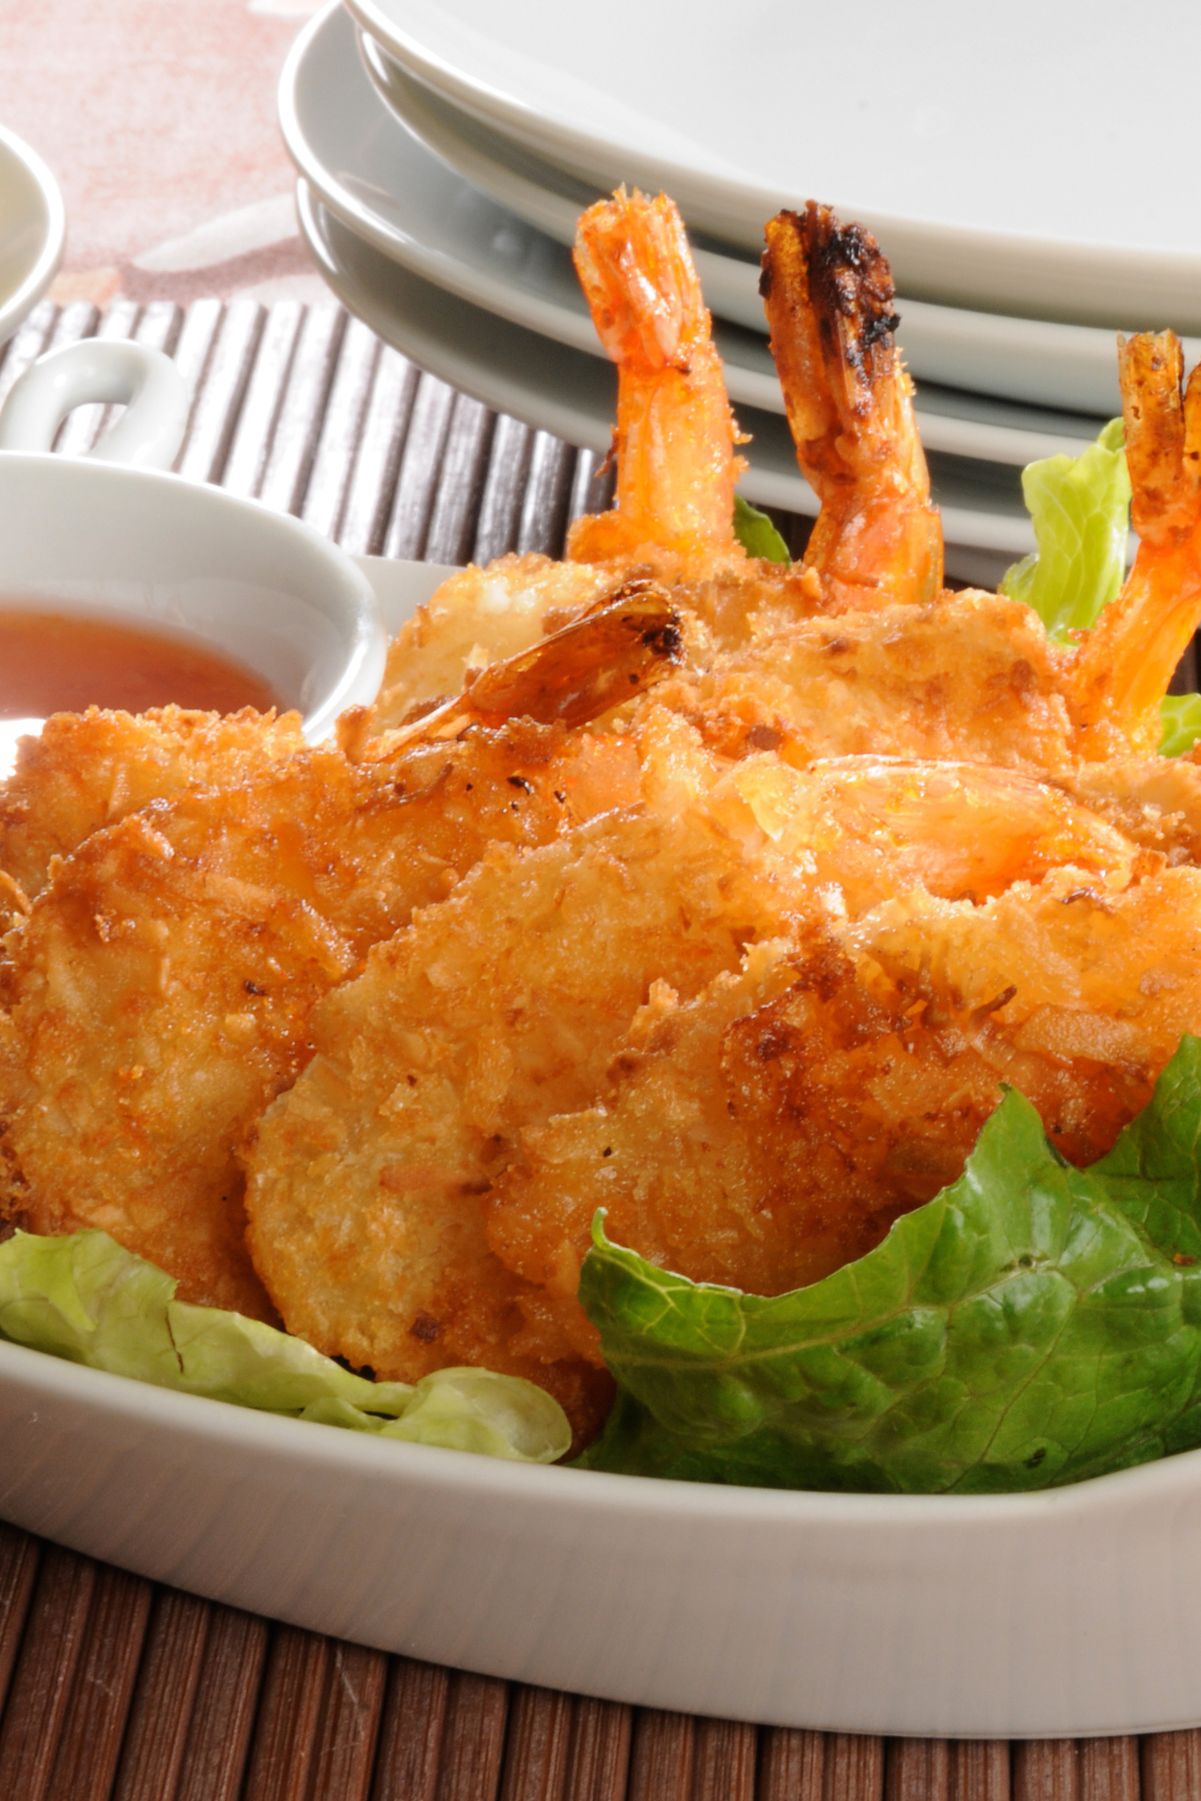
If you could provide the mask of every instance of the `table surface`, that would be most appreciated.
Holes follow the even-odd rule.
[[[185,303],[200,296],[319,299],[322,285],[297,231],[293,198],[294,174],[278,128],[274,93],[288,48],[304,21],[324,0],[107,0],[102,7],[86,7],[77,0],[0,0],[0,121],[44,156],[62,189],[67,215],[67,250],[50,298],[107,304],[117,297]]]
[[[697,1719],[576,1697],[427,1665],[324,1638],[177,1593],[0,1525],[0,1797],[23,1801],[406,1801],[847,1801],[1177,1801],[1201,1796],[1201,1731],[1102,1740],[1019,1743],[892,1741]],[[170,302],[42,305],[0,357],[0,397],[40,351],[80,336],[135,337],[175,356],[195,394],[180,470],[299,515],[352,551],[444,562],[481,561],[511,549],[559,552],[569,519],[606,501],[609,482],[591,455],[491,411],[420,371],[333,304],[204,299],[183,308]],[[84,451],[105,422],[99,407],[79,411],[63,430],[62,448]]]

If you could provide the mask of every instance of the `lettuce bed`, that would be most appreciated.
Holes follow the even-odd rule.
[[[579,1462],[590,1469],[764,1486],[896,1492],[997,1492],[1052,1487],[1201,1444],[1201,1040],[1187,1037],[1161,1078],[1152,1101],[1101,1161],[1083,1172],[1066,1163],[1047,1141],[1034,1107],[1011,1090],[987,1123],[960,1179],[894,1225],[878,1248],[817,1284],[770,1299],[685,1280],[608,1241],[599,1216],[581,1277],[581,1302],[598,1328],[619,1395],[605,1432]],[[413,1385],[367,1381],[286,1334],[241,1316],[176,1301],[174,1280],[97,1231],[57,1239],[18,1234],[0,1248],[0,1337],[165,1387],[389,1437],[544,1463],[565,1456],[571,1434],[556,1402],[532,1385],[482,1370],[446,1370]]]
[[[1132,1465],[1201,1444],[1201,1039],[1187,1038],[1166,1070],[1150,1103],[1103,1160],[1083,1172],[1066,1163],[1048,1142],[1034,1107],[1011,1090],[986,1124],[961,1179],[898,1221],[878,1248],[815,1285],[770,1299],[685,1281],[608,1242],[598,1221],[580,1292],[621,1392],[604,1435],[584,1457],[589,1467],[742,1484],[889,1492],[1000,1492],[1048,1487]]]

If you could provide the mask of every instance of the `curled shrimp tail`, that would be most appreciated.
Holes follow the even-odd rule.
[[[942,535],[912,406],[912,389],[895,343],[895,292],[889,267],[873,235],[857,224],[841,225],[830,209],[810,200],[803,213],[783,211],[767,225],[761,284],[774,356],[801,471],[817,495],[821,508],[805,560],[821,575],[832,601],[849,605],[928,599],[942,587]]]
[[[1106,754],[1104,726],[1112,727],[1136,747],[1155,750],[1160,730],[1158,706],[1201,618],[1201,365],[1184,384],[1182,344],[1173,332],[1119,338],[1119,370],[1132,498],[1132,521],[1140,545],[1127,582],[1082,643],[1070,680],[1069,702],[1078,725],[1093,731],[1098,755]]]
[[[601,561],[663,550],[689,558],[742,557],[733,529],[734,486],[743,466],[735,451],[738,435],[700,286],[678,210],[665,195],[652,198],[623,189],[587,210],[579,221],[574,254],[576,269],[600,339],[618,370],[618,402],[614,446],[617,464],[616,500],[612,513],[582,518],[571,531],[569,555],[578,561]]]
[[[410,744],[452,740],[473,724],[494,728],[514,718],[529,718],[540,724],[583,725],[646,690],[682,660],[683,651],[682,621],[666,591],[651,579],[632,577],[604,596],[577,619],[514,656],[489,664],[464,691],[422,717],[370,739],[365,736],[366,710],[344,715],[339,722],[339,745],[353,761],[382,762]]]

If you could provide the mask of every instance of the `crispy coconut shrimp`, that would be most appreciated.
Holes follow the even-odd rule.
[[[1102,895],[1068,868],[1033,891],[1017,887],[980,907],[916,893],[882,907],[839,936],[753,947],[739,971],[721,975],[691,999],[661,994],[638,1016],[588,1108],[529,1121],[487,1197],[489,1245],[514,1275],[543,1288],[557,1329],[585,1356],[596,1355],[596,1338],[574,1296],[594,1212],[604,1206],[609,1236],[690,1277],[772,1294],[813,1280],[876,1244],[893,1220],[955,1179],[1006,1081],[1031,1098],[1053,1142],[1076,1164],[1095,1160],[1145,1102],[1183,1034],[1201,1023],[1201,871],[1158,868],[1119,895]]]
[[[872,235],[859,225],[841,226],[830,209],[811,201],[803,214],[783,211],[767,224],[761,283],[771,342],[801,471],[818,496],[821,510],[806,552],[806,564],[819,575],[828,604],[836,608],[931,600],[942,588],[942,537],[912,407],[912,387],[895,345],[895,294],[889,267]]]
[[[575,261],[599,336],[617,366],[616,503],[609,513],[581,518],[571,529],[567,561],[514,555],[454,574],[401,632],[393,644],[372,725],[380,730],[403,722],[464,687],[476,667],[515,654],[594,604],[624,575],[650,570],[672,586],[676,606],[702,624],[696,655],[704,657],[710,636],[716,644],[743,642],[769,618],[793,618],[810,613],[821,598],[817,582],[802,566],[782,567],[747,557],[734,533],[734,488],[743,466],[719,357],[680,216],[670,199],[621,190],[582,215],[576,241]]]
[[[410,736],[387,755],[356,763],[337,750],[307,750],[225,787],[194,790],[127,816],[62,859],[8,944],[10,1014],[6,1120],[2,1120],[10,1185],[0,1209],[45,1232],[99,1225],[179,1278],[183,1296],[266,1316],[271,1310],[246,1257],[237,1147],[267,1103],[292,1080],[311,1052],[309,1021],[317,1000],[358,970],[369,947],[407,922],[414,909],[442,899],[491,844],[540,845],[636,793],[636,772],[622,738],[568,732],[554,711],[579,719],[585,712],[577,626],[562,686],[547,668],[561,652],[553,641],[523,666],[524,687],[512,671],[494,673],[491,693],[505,688],[517,712],[541,711],[552,724],[519,717],[496,727],[465,723],[454,738]],[[636,643],[646,677],[665,656],[672,610],[642,594]],[[608,694],[612,620],[601,619],[600,701]]]
[[[583,1354],[576,1314],[554,1325],[557,1296],[534,1297],[522,1284],[547,1285],[513,1262],[516,1284],[490,1263],[487,1234],[493,1191],[516,1192],[505,1173],[523,1136],[556,1115],[591,1106],[635,1021],[672,1016],[712,988],[721,1016],[736,1017],[758,992],[751,979],[806,947],[827,942],[822,913],[858,915],[909,883],[939,895],[984,895],[1050,875],[1070,853],[1098,894],[1121,890],[1145,858],[1117,832],[1052,790],[1007,771],[860,761],[796,771],[767,756],[732,765],[708,755],[682,722],[665,711],[647,716],[638,730],[642,804],[588,823],[540,849],[491,851],[450,897],[372,953],[363,976],[334,993],[313,1021],[318,1058],[261,1121],[248,1162],[247,1202],[253,1260],[289,1327],[324,1349],[404,1379],[463,1357],[553,1383],[553,1365]],[[947,830],[957,799],[977,820],[968,844]],[[741,964],[746,945],[782,944],[770,957]],[[459,1283],[465,1255],[473,1274],[468,1298]],[[831,1231],[823,1256],[850,1241]]]
[[[645,734],[642,804],[590,822],[537,850],[495,846],[445,903],[416,914],[411,927],[375,948],[361,977],[337,990],[312,1022],[316,1059],[259,1122],[247,1160],[249,1240],[255,1264],[289,1328],[323,1349],[405,1380],[447,1363],[477,1361],[561,1388],[555,1366],[577,1354],[544,1320],[540,1298],[510,1276],[487,1249],[483,1203],[523,1124],[588,1102],[654,980],[687,997],[739,960],[745,942],[799,930],[812,905],[809,884],[791,856],[780,853],[679,721],[665,715]]]
[[[0,867],[31,900],[45,884],[52,858],[68,854],[92,833],[149,804],[193,788],[229,784],[277,763],[305,748],[299,713],[261,714],[248,710],[224,716],[170,706],[137,715],[91,708],[81,714],[58,714],[47,720],[40,735],[20,740],[16,770],[0,787]]]
[[[1059,790],[1016,771],[979,764],[897,758],[848,757],[815,761],[802,773],[767,755],[743,761],[727,778],[727,785],[746,802],[759,825],[810,874],[817,889],[835,898],[838,912],[857,917],[893,894],[918,889],[932,895],[978,903],[1019,883],[1036,884],[1066,864],[1081,872],[1099,892],[1120,891],[1153,859],[1118,828]]]
[[[795,622],[757,643],[716,655],[701,669],[683,669],[657,691],[657,703],[677,707],[715,749],[732,758],[767,749],[801,766],[822,755],[875,754],[980,761],[1043,773],[1072,769],[1078,764],[1077,735],[1063,691],[1071,654],[1052,645],[1032,608],[1001,596],[969,591],[932,600]]]
[[[870,606],[784,623],[746,645],[716,649],[703,666],[684,669],[655,700],[678,707],[713,747],[732,757],[771,746],[798,765],[824,754],[866,753],[975,760],[1026,769],[1077,787],[1081,797],[1136,826],[1142,842],[1195,856],[1197,807],[1185,764],[1172,775],[1157,765],[1160,701],[1201,614],[1201,486],[1191,438],[1201,447],[1201,379],[1195,372],[1181,401],[1179,343],[1167,334],[1133,339],[1122,350],[1122,379],[1140,548],[1130,578],[1094,628],[1066,647],[1052,643],[1032,608],[1003,596],[967,591],[889,605],[883,585]],[[837,530],[837,495],[818,520]]]
[[[403,627],[390,645],[383,681],[371,715],[372,729],[381,731],[406,723],[465,689],[482,668],[521,653],[611,594],[621,575],[613,569],[556,561],[541,555],[507,555],[482,568],[472,565],[451,575]]]
[[[1098,743],[1093,755],[1110,755],[1113,732],[1131,748],[1154,756],[1160,733],[1158,705],[1201,618],[1201,368],[1194,369],[1182,394],[1183,358],[1179,338],[1167,331],[1119,340],[1119,364],[1128,465],[1132,484],[1132,521],[1140,541],[1134,565],[1122,590],[1083,640],[1071,678],[1071,700],[1081,730],[1083,755],[1089,755],[1089,731]]]

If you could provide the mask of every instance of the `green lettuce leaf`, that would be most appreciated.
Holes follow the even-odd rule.
[[[598,1217],[579,1290],[621,1394],[605,1432],[583,1459],[588,1467],[755,1485],[899,1492],[1009,1491],[1049,1487],[1201,1444],[1201,1040],[1189,1037],[1164,1072],[1148,1109],[1123,1132],[1111,1154],[1084,1172],[1067,1164],[1048,1143],[1034,1107],[1010,1090],[986,1125],[960,1179],[896,1224],[874,1251],[812,1286],[771,1299],[685,1280],[608,1241]]]
[[[1158,754],[1169,757],[1182,755],[1191,750],[1201,737],[1201,694],[1169,695],[1160,703],[1163,729]]]
[[[1037,551],[1008,569],[1000,584],[1001,592],[1026,602],[1039,613],[1050,636],[1063,641],[1074,630],[1092,627],[1105,604],[1117,594],[1124,580],[1131,489],[1125,458],[1123,424],[1118,418],[1106,425],[1095,442],[1076,458],[1059,455],[1033,462],[1022,473],[1023,496],[1032,520]]]
[[[769,517],[754,507],[740,495],[734,495],[734,530],[736,538],[749,555],[773,562],[788,564],[792,560],[784,540]]]
[[[47,1238],[19,1232],[0,1246],[0,1337],[95,1368],[193,1394],[395,1438],[520,1460],[551,1462],[566,1454],[572,1434],[561,1408],[544,1390],[518,1379],[475,1368],[438,1371],[413,1385],[374,1381],[349,1371],[290,1335],[240,1314],[176,1301],[174,1279],[96,1230]]]

